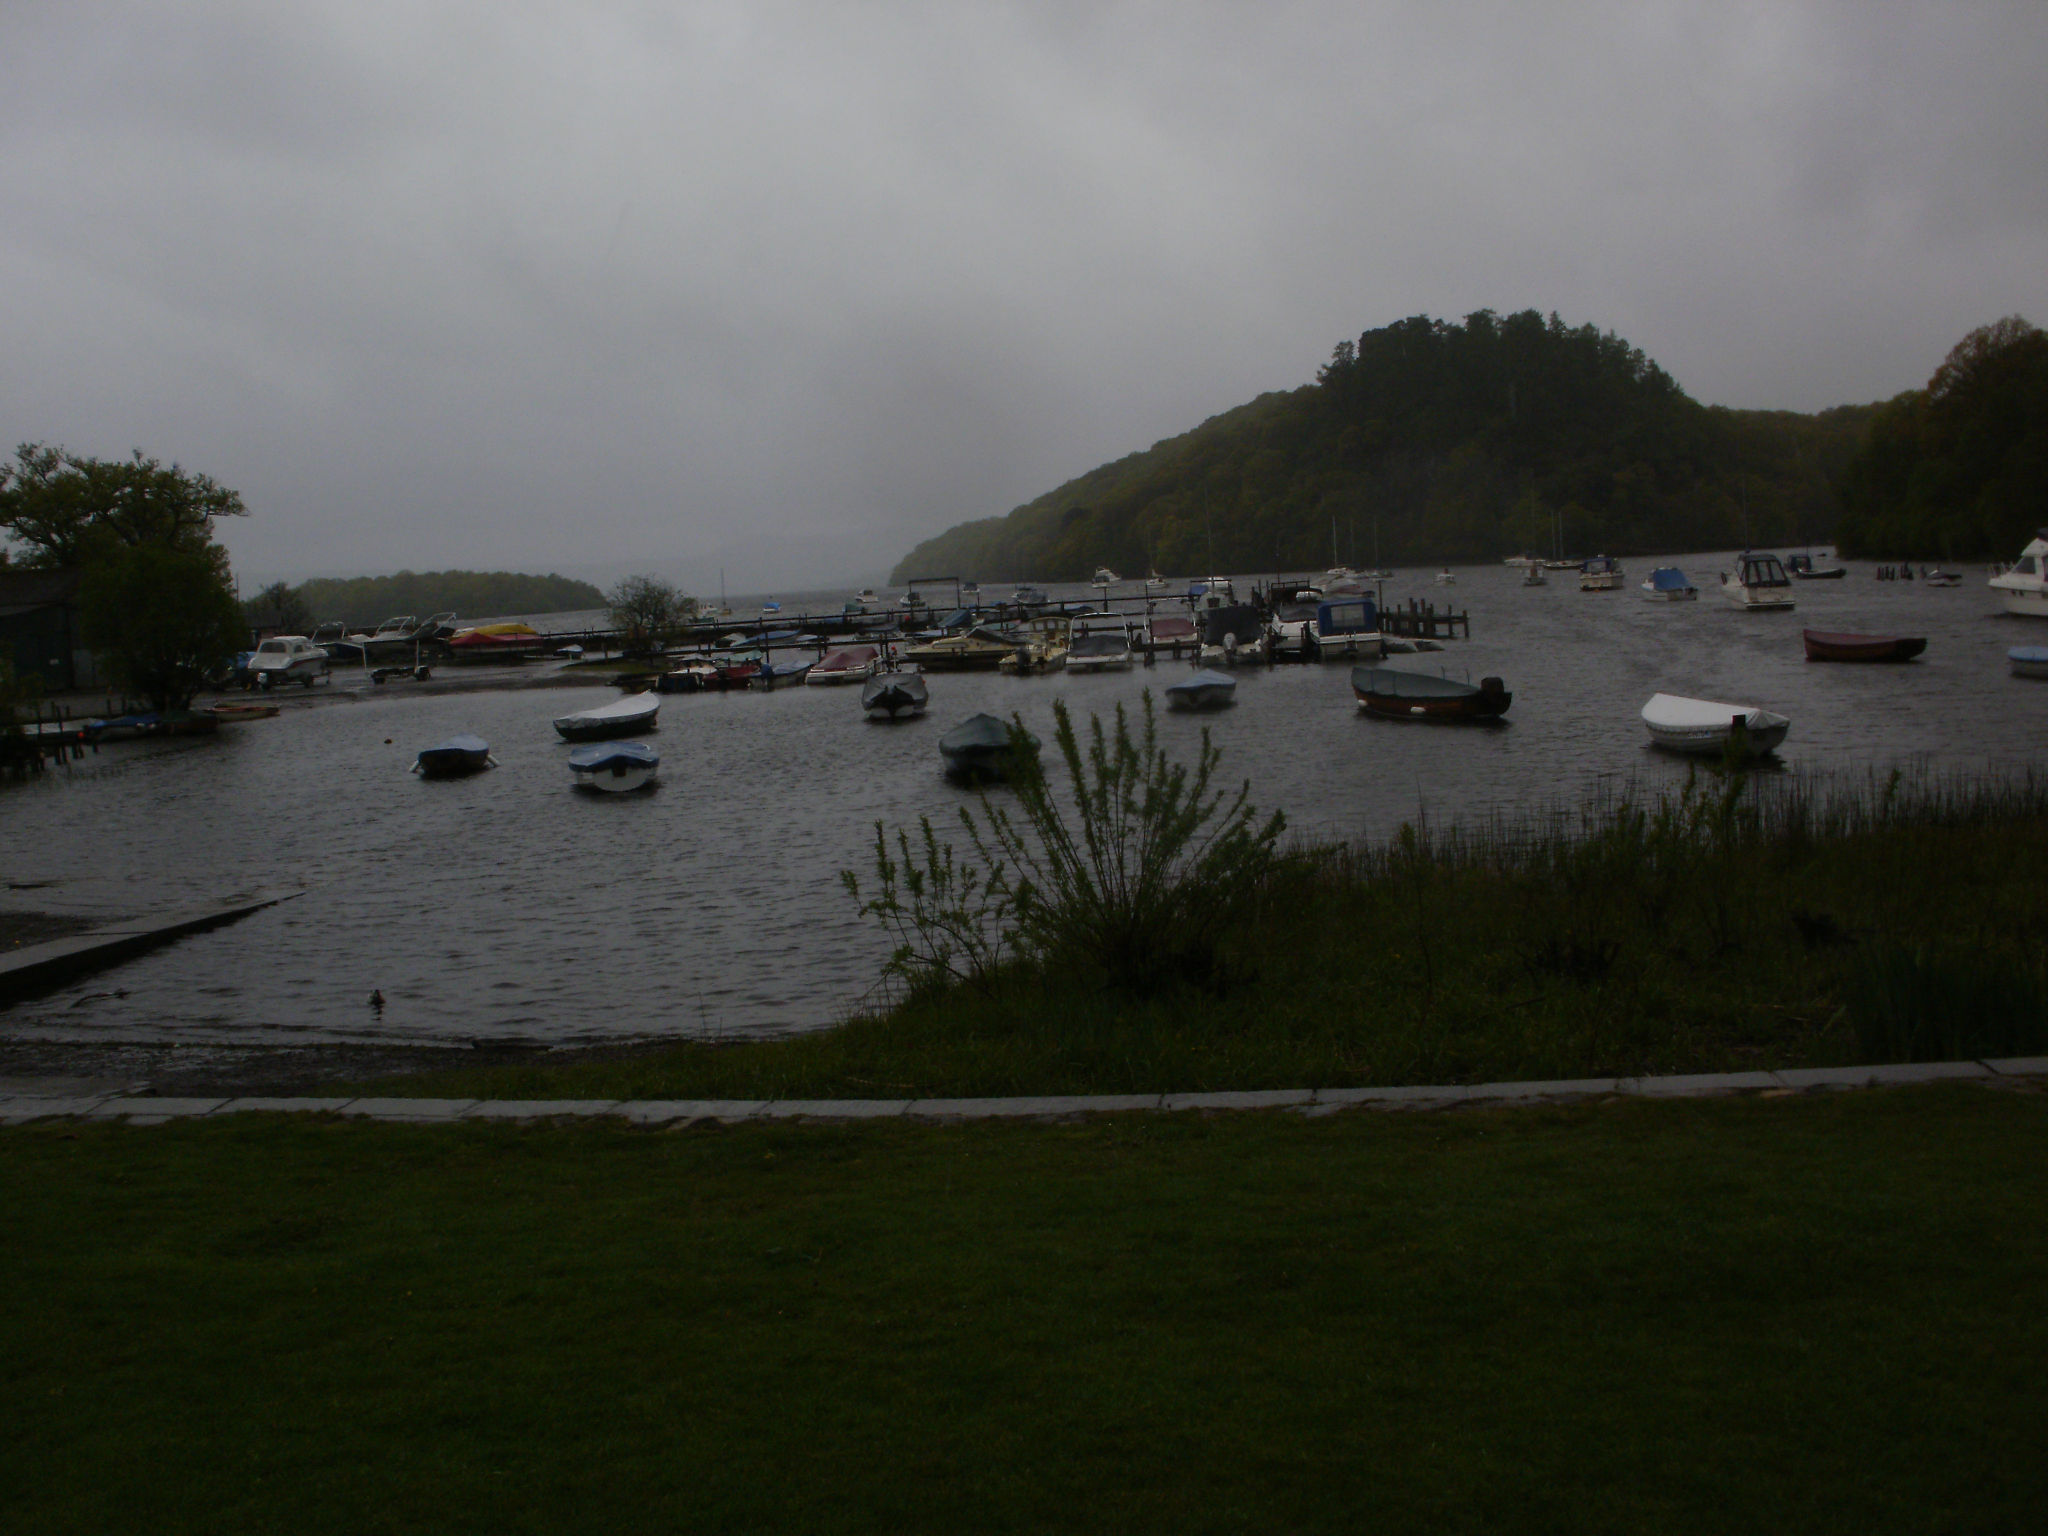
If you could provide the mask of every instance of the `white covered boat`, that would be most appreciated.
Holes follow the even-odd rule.
[[[1761,756],[1775,750],[1784,740],[1791,724],[1787,717],[1750,705],[1708,700],[1658,693],[1642,709],[1641,716],[1655,744],[1672,751],[1718,756],[1728,750],[1729,739],[1739,726],[1745,738],[1749,757]]]
[[[652,748],[640,742],[608,742],[579,747],[570,753],[569,764],[577,786],[612,793],[623,793],[641,789],[653,782],[659,763],[658,753]]]
[[[1746,551],[1738,556],[1734,573],[1723,573],[1724,594],[1742,608],[1755,610],[1789,610],[1795,606],[1792,581],[1778,556],[1773,553]]]
[[[628,736],[655,729],[661,700],[658,693],[647,692],[628,695],[602,706],[556,719],[553,726],[563,738],[572,741],[598,741]]]
[[[269,688],[295,682],[310,688],[316,680],[327,678],[330,673],[330,658],[324,647],[301,635],[275,635],[262,640],[250,657],[247,670],[256,686]]]
[[[2042,529],[2034,540],[2027,544],[2017,561],[2001,573],[1991,578],[1988,584],[1999,597],[2006,612],[2028,616],[2048,617],[2048,529]]]

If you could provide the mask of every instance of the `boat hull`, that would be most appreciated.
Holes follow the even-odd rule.
[[[1357,667],[1352,674],[1353,693],[1362,709],[1376,717],[1409,721],[1478,722],[1499,720],[1511,705],[1513,696],[1497,677],[1484,678],[1478,686],[1389,668]]]
[[[964,782],[1005,782],[1016,774],[1025,760],[1035,758],[1038,742],[1026,733],[1020,742],[1012,737],[1011,727],[996,716],[981,714],[969,718],[940,737],[939,748],[947,777]]]
[[[449,779],[469,776],[494,766],[487,743],[475,736],[462,736],[421,751],[416,758],[414,769],[424,779]]]
[[[2039,679],[2048,679],[2048,647],[2032,646],[2010,648],[2007,654],[2011,674],[2020,677]]]
[[[637,743],[622,743],[617,745],[580,748],[570,754],[570,767],[577,787],[607,793],[628,793],[648,787],[655,780],[659,759],[654,750]]]
[[[868,680],[861,697],[862,708],[871,718],[893,720],[921,715],[927,706],[929,697],[928,686],[918,673],[888,672],[877,674]]]
[[[1199,671],[1192,676],[1165,688],[1164,692],[1169,710],[1202,711],[1221,709],[1234,703],[1236,680],[1229,676],[1211,671]]]
[[[1727,752],[1738,721],[1741,725],[1746,753],[1751,759],[1773,752],[1786,738],[1791,723],[1788,718],[1753,706],[1659,694],[1643,707],[1642,718],[1654,745],[1666,750],[1693,755],[1721,756]]]
[[[563,739],[574,742],[613,740],[653,730],[658,727],[659,697],[648,693],[594,710],[556,719],[553,726]]]
[[[1924,651],[1927,643],[1925,637],[1905,637],[1844,633],[1828,633],[1805,630],[1802,636],[1807,660],[1866,663],[1894,663],[1912,660]]]

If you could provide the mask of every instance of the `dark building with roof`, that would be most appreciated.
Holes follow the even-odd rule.
[[[77,597],[80,576],[76,569],[20,570],[0,568],[0,654],[10,661],[17,678],[37,677],[48,693],[97,688],[102,684],[92,656],[80,643]]]

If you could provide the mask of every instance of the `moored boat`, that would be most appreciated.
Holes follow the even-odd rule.
[[[1674,567],[1662,567],[1654,569],[1640,585],[1645,598],[1656,601],[1678,601],[1697,600],[1697,588],[1681,570]]]
[[[280,633],[261,640],[248,661],[247,672],[254,686],[267,689],[295,682],[309,688],[317,681],[328,678],[331,664],[327,650],[305,636]]]
[[[1187,677],[1163,689],[1169,709],[1197,711],[1220,709],[1234,702],[1236,680],[1228,674],[1205,668],[1197,670]]]
[[[830,651],[810,668],[805,680],[808,685],[825,686],[858,683],[870,676],[879,665],[880,653],[875,645],[854,645]]]
[[[904,649],[903,658],[926,670],[993,670],[1028,643],[1022,638],[983,626],[977,626],[963,634],[951,634]]]
[[[642,742],[620,741],[578,747],[570,753],[569,764],[577,786],[612,793],[623,793],[641,789],[652,783],[659,764],[658,752]]]
[[[482,771],[495,765],[486,742],[474,734],[460,734],[419,752],[412,770],[428,780],[462,777]]]
[[[1376,604],[1369,597],[1337,597],[1318,604],[1314,620],[1308,625],[1308,637],[1312,643],[1310,654],[1322,661],[1354,661],[1380,659],[1386,652]]]
[[[1129,632],[1122,618],[1106,618],[1090,622],[1075,620],[1073,636],[1065,652],[1065,668],[1072,672],[1085,672],[1129,669],[1133,663]]]
[[[1183,615],[1160,615],[1150,618],[1145,627],[1144,642],[1149,652],[1155,655],[1162,652],[1178,659],[1184,651],[1191,656],[1199,649],[1200,639],[1193,620]]]
[[[1850,662],[1903,662],[1917,657],[1925,650],[1927,642],[1924,637],[1905,637],[1869,634],[1820,632],[1808,629],[1801,632],[1807,660]]]
[[[1999,596],[2005,610],[2010,613],[2038,617],[2048,617],[2048,529],[2043,529],[2024,549],[2019,558],[2003,571],[1991,578],[1988,584]]]
[[[1744,551],[1737,558],[1735,571],[1722,576],[1724,594],[1739,606],[1751,610],[1789,610],[1795,606],[1791,580],[1777,555],[1767,552]]]
[[[229,702],[223,701],[210,706],[208,711],[222,724],[240,723],[265,718],[273,718],[280,714],[280,706],[275,704],[247,702]]]
[[[927,706],[929,695],[927,681],[919,671],[891,668],[872,674],[863,686],[861,700],[863,710],[872,718],[893,720],[921,715]]]
[[[1580,575],[1579,586],[1580,591],[1600,591],[1619,590],[1623,583],[1624,572],[1621,563],[1612,557],[1601,555],[1586,558],[1579,566]]]
[[[468,662],[495,660],[524,660],[548,649],[548,637],[526,624],[517,621],[471,627],[457,631],[446,643],[452,660]]]
[[[1508,710],[1513,697],[1498,677],[1486,677],[1477,685],[1442,677],[1385,667],[1358,666],[1352,671],[1351,684],[1359,705],[1367,712],[1382,718],[1411,720],[1468,721],[1496,720]]]
[[[1740,729],[1744,749],[1749,757],[1765,756],[1784,741],[1791,723],[1787,717],[1750,705],[1707,700],[1659,693],[1644,705],[1640,715],[1655,744],[1672,751],[1716,756],[1728,751],[1731,737]]]
[[[947,775],[957,780],[1003,782],[1020,768],[1020,757],[1035,758],[1039,743],[1029,732],[1019,732],[1013,740],[1012,725],[993,715],[982,713],[968,718],[942,735],[938,744]]]
[[[598,741],[633,735],[657,728],[660,696],[652,691],[629,695],[602,706],[555,719],[554,727],[563,738],[572,741]]]
[[[1791,555],[1785,562],[1789,574],[1796,579],[1805,580],[1843,579],[1847,570],[1838,563],[1828,563],[1828,555],[1823,551],[1819,558],[1807,553]]]
[[[2048,646],[2020,646],[2008,649],[2007,656],[2011,674],[2020,677],[2048,679]]]

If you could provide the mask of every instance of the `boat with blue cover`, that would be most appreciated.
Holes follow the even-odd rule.
[[[487,742],[474,734],[460,734],[419,752],[412,770],[427,779],[437,779],[463,777],[495,766]]]
[[[1680,568],[1661,567],[1656,569],[1639,585],[1646,598],[1653,601],[1680,601],[1697,600],[1697,588]]]
[[[601,743],[577,748],[570,753],[569,764],[577,786],[613,793],[621,793],[641,789],[651,783],[660,763],[656,750],[642,742],[621,741]]]

